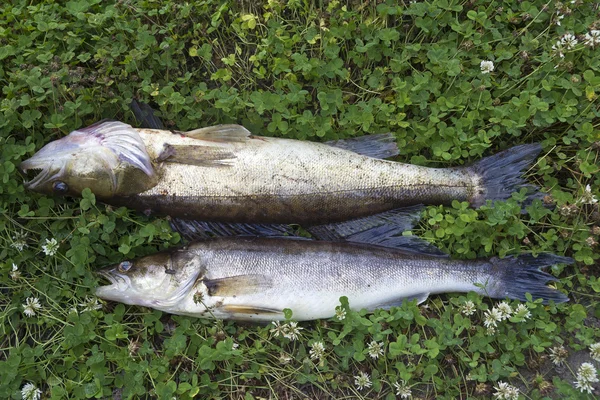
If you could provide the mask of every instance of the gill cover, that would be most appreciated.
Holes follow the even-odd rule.
[[[20,168],[25,175],[33,178],[24,184],[28,189],[48,194],[62,194],[79,195],[84,188],[89,187],[97,196],[106,198],[117,195],[129,195],[138,193],[148,189],[156,184],[156,176],[144,144],[137,131],[127,124],[116,121],[102,121],[92,125],[72,132],[67,136],[47,144],[32,157],[21,163]]]
[[[96,295],[103,299],[121,302],[132,305],[140,305],[168,311],[183,298],[206,272],[197,254],[183,250],[173,250],[154,254],[136,259],[131,261],[127,260],[100,270],[99,274],[110,281],[110,285],[96,287]]]

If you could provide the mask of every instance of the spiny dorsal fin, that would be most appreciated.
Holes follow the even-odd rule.
[[[164,126],[161,120],[156,116],[156,112],[152,107],[145,103],[137,101],[133,98],[131,104],[130,102],[130,107],[136,119],[140,124],[141,128],[153,129],[164,130]]]
[[[225,297],[256,293],[264,290],[272,286],[272,280],[268,276],[257,274],[250,274],[246,275],[240,275],[215,279],[203,279],[202,282],[206,287],[210,296]]]
[[[396,141],[396,139],[392,133],[385,133],[381,134],[376,134],[353,138],[325,142],[325,144],[335,147],[340,148],[354,152],[358,154],[380,159],[393,157],[399,154],[399,150]]]
[[[182,235],[186,239],[191,241],[205,239],[216,237],[241,236],[257,236],[270,237],[295,236],[296,232],[290,225],[284,224],[259,224],[237,223],[215,222],[188,220],[174,218],[170,220],[171,228]]]
[[[201,140],[219,142],[242,142],[248,139],[252,134],[244,126],[233,124],[225,124],[223,125],[218,125],[209,127],[201,128],[186,132],[183,132],[183,135],[192,138]]]
[[[312,226],[305,229],[319,240],[337,241],[341,240],[375,245],[392,248],[411,253],[442,257],[449,256],[428,242],[415,236],[403,236],[402,233],[412,228],[420,219],[420,214],[423,209],[423,205],[418,205],[388,211],[370,216],[343,222]]]

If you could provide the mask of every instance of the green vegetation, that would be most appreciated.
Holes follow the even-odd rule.
[[[593,0],[554,2],[535,1],[431,0],[424,2],[325,2],[318,6],[302,0],[245,2],[152,0],[138,1],[71,0],[67,2],[14,0],[0,5],[0,275],[0,398],[21,398],[22,387],[41,390],[43,398],[305,398],[393,398],[406,384],[415,399],[488,398],[502,388],[501,381],[519,387],[521,398],[593,398],[573,385],[582,360],[600,367],[590,356],[589,346],[600,341],[599,208],[594,199],[600,197],[599,157],[600,153],[600,41],[592,33],[600,28],[598,4]],[[41,146],[77,128],[108,117],[135,124],[127,106],[133,97],[156,105],[167,124],[184,130],[221,123],[239,122],[257,134],[312,140],[325,140],[391,131],[397,136],[402,161],[431,166],[449,166],[470,162],[515,144],[541,142],[545,150],[528,178],[549,193],[542,203],[538,199],[521,215],[518,193],[509,201],[475,210],[457,202],[450,207],[429,207],[417,233],[459,258],[547,251],[574,257],[577,264],[550,269],[560,280],[555,286],[569,294],[572,302],[556,307],[527,302],[528,311],[490,324],[490,312],[497,302],[475,296],[434,296],[422,306],[412,304],[372,314],[352,312],[342,305],[337,319],[300,324],[297,341],[290,329],[169,316],[153,310],[110,303],[98,307],[92,294],[98,278],[92,272],[101,266],[175,246],[181,241],[164,220],[104,206],[89,192],[81,199],[47,198],[25,191],[15,166]],[[564,356],[561,347],[583,359],[554,368]]]

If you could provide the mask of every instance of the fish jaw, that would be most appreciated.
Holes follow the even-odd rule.
[[[140,193],[156,184],[157,178],[142,140],[135,129],[128,125],[114,121],[107,121],[74,131],[67,136],[47,144],[30,158],[20,164],[19,169],[25,178],[24,185],[27,189],[49,195],[55,194],[79,196],[84,189],[89,187],[98,198],[109,198],[119,195],[123,196]]]
[[[130,298],[128,294],[128,289],[131,285],[130,279],[126,276],[116,273],[114,268],[98,271],[98,275],[104,278],[111,283],[108,285],[100,286],[96,288],[96,296],[103,299],[108,300],[121,302],[132,305],[135,304],[137,299]]]

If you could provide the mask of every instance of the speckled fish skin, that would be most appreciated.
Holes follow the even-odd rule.
[[[184,218],[232,222],[317,223],[337,221],[368,215],[402,206],[421,203],[448,204],[454,199],[468,201],[475,189],[477,178],[464,169],[432,169],[368,157],[319,143],[267,137],[251,137],[246,142],[208,143],[236,155],[223,166],[199,166],[171,163],[165,163],[159,167],[160,178],[156,186],[136,196],[115,201],[131,207]],[[166,142],[177,145],[198,145],[198,140],[159,131],[138,130],[151,157],[156,160]]]
[[[476,207],[484,203],[486,199],[503,199],[522,186],[521,169],[532,161],[539,151],[539,145],[527,145],[512,149],[483,160],[484,165],[438,169],[399,163],[370,157],[321,143],[255,136],[240,126],[228,125],[206,128],[209,133],[202,132],[173,133],[161,130],[137,129],[119,122],[110,122],[85,128],[50,144],[21,164],[21,171],[43,170],[34,180],[24,183],[29,189],[51,194],[59,189],[65,194],[78,196],[82,187],[89,187],[103,203],[122,205],[148,213],[198,220],[228,222],[319,224],[357,218],[401,207],[417,204],[450,204],[453,200],[468,201]],[[91,139],[85,143],[86,162],[65,161],[81,159],[82,155],[71,148],[83,145],[87,133]],[[490,186],[486,174],[494,175]],[[175,157],[168,153],[167,148],[175,151]],[[96,160],[96,154],[104,154],[102,159]],[[508,176],[498,165],[509,170]],[[211,136],[210,130],[215,130],[218,134]]]
[[[97,288],[96,295],[105,299],[149,307],[171,313],[197,317],[267,321],[284,319],[283,309],[291,309],[295,320],[306,320],[333,317],[341,296],[347,296],[352,309],[374,310],[400,304],[403,299],[416,299],[422,303],[430,293],[475,291],[496,298],[525,298],[525,290],[530,291],[535,299],[540,297],[558,302],[567,301],[566,295],[545,286],[545,281],[554,280],[552,276],[538,270],[538,266],[561,262],[572,262],[567,258],[543,254],[537,259],[519,259],[453,260],[431,256],[410,254],[395,249],[342,242],[332,242],[276,238],[221,238],[194,243],[184,249],[149,256],[129,262],[128,271],[122,273],[120,265],[107,268],[100,273],[110,279],[113,284]]]

